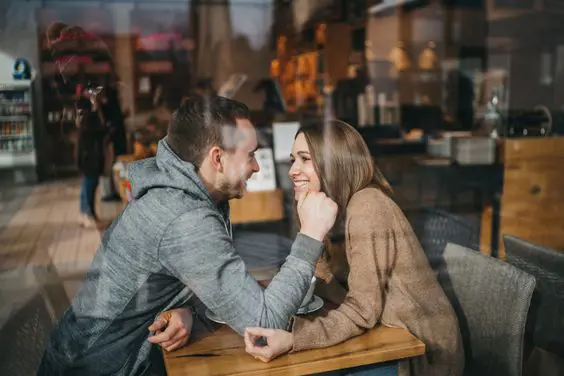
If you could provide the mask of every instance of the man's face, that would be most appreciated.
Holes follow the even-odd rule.
[[[221,177],[221,192],[229,199],[242,197],[246,188],[246,183],[252,174],[259,171],[259,166],[254,154],[258,144],[256,131],[251,122],[247,119],[236,119],[236,128],[230,127],[225,127],[224,138],[225,145],[229,147],[229,151],[225,151],[222,156],[223,171]]]

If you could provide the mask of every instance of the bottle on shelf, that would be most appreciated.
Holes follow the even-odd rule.
[[[498,138],[502,136],[505,136],[503,128],[503,119],[499,110],[501,87],[494,87],[490,99],[486,105],[486,108],[484,118],[484,123],[485,129],[489,136],[493,138]]]

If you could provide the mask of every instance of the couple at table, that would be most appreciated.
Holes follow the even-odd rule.
[[[159,143],[157,156],[132,164],[130,171],[134,199],[107,230],[78,294],[53,331],[38,373],[42,375],[151,375],[155,343],[169,352],[186,344],[197,312],[190,308],[194,301],[200,301],[244,337],[247,352],[264,362],[287,352],[334,345],[380,324],[405,328],[427,344],[425,356],[400,363],[400,375],[460,375],[463,367],[463,355],[457,320],[407,220],[390,197],[391,189],[377,169],[361,136],[350,125],[334,120],[302,126],[295,138],[289,175],[294,184],[296,212],[300,230],[280,271],[264,290],[251,276],[233,247],[228,200],[242,197],[247,179],[260,169],[253,153],[258,147],[256,131],[250,121],[248,107],[238,102],[213,95],[188,99],[174,114],[166,138]],[[315,317],[295,317],[314,273],[320,278],[320,295],[338,306]],[[334,231],[345,231],[346,238],[343,249],[327,240]],[[377,374],[385,369],[370,368],[350,371]],[[255,338],[266,336],[267,346],[257,346]]]

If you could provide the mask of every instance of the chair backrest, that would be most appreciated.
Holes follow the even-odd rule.
[[[440,262],[445,247],[449,242],[473,249],[479,249],[480,236],[479,224],[442,210],[423,208],[415,214],[409,216],[410,222],[433,268]]]
[[[444,251],[443,263],[438,270],[438,278],[458,317],[466,356],[466,366],[477,374],[485,376],[491,375],[520,376],[522,371],[523,347],[526,318],[535,284],[534,277],[506,263],[458,245],[448,243]]]
[[[16,376],[23,375],[35,375],[43,354],[46,342],[53,326],[53,319],[51,311],[48,306],[47,299],[42,292],[37,290],[23,306],[23,307],[11,315],[0,329],[0,375],[12,375]]]
[[[69,307],[71,303],[66,290],[65,291],[64,283],[53,264],[34,268],[33,272],[37,283],[42,289],[47,299],[48,305],[52,312],[52,315],[57,321]]]
[[[234,244],[235,248],[248,267],[269,267],[282,265],[289,254],[293,243],[291,239],[276,234],[247,231],[238,231],[234,233]]]
[[[506,252],[507,261],[518,268],[534,276],[537,280],[538,286],[536,287],[542,291],[561,297],[559,298],[564,300],[564,252],[560,252],[527,241],[511,235],[503,235]]]
[[[506,251],[506,261],[518,268],[536,277],[537,284],[530,311],[527,324],[527,339],[535,345],[560,356],[564,358],[564,253],[559,252],[524,240],[510,235],[504,235],[504,239]]]
[[[26,268],[12,271],[4,274],[0,284],[5,289],[6,305],[8,314],[1,319],[0,326],[0,375],[35,375],[45,347],[46,341],[55,323],[59,319],[70,304],[63,282],[53,265],[50,264],[46,266]]]

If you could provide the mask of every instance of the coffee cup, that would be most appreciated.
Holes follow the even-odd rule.
[[[249,273],[264,287],[266,287],[279,271],[279,267],[255,267],[253,268],[249,268]]]
[[[300,308],[302,308],[308,305],[311,301],[313,297],[315,288],[316,281],[316,277],[314,275],[311,280],[310,286],[300,306]]]

